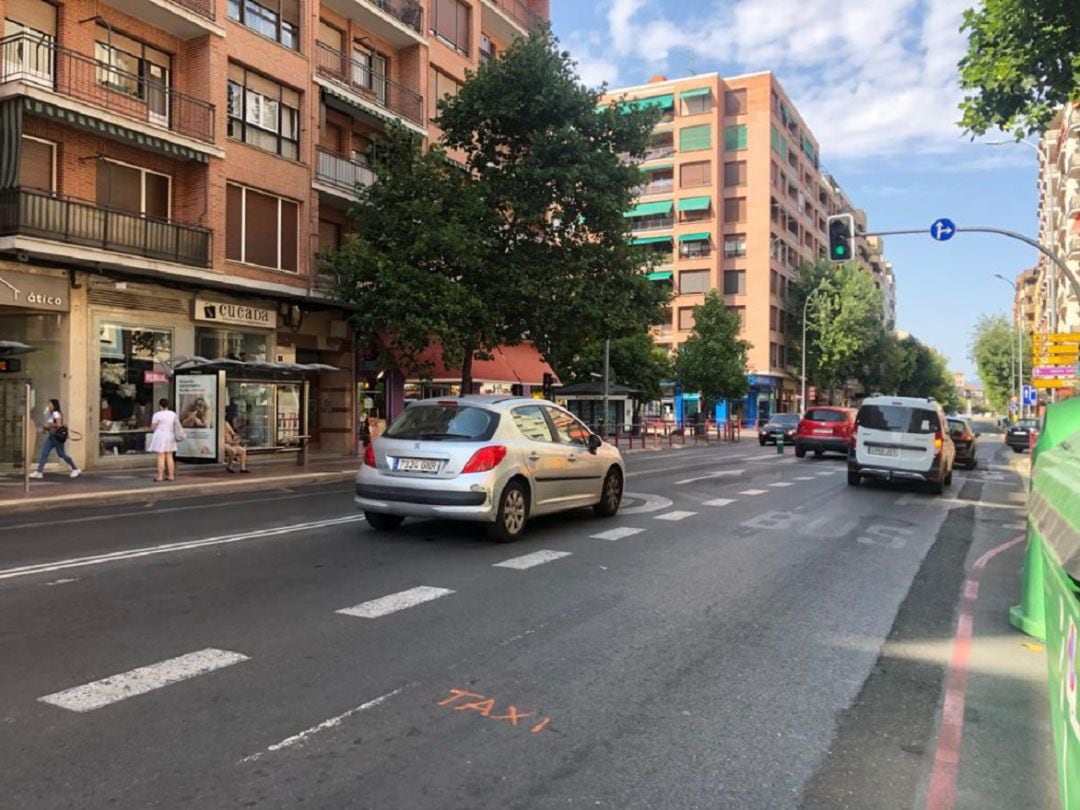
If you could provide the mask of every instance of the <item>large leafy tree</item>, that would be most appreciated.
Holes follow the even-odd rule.
[[[618,155],[641,156],[658,114],[657,110],[599,108],[600,94],[581,85],[570,59],[547,30],[538,30],[468,76],[457,95],[439,102],[442,139],[426,152],[402,130],[391,128],[387,144],[379,150],[375,183],[359,190],[351,213],[355,232],[348,244],[326,261],[340,297],[357,305],[357,326],[366,333],[387,332],[399,361],[421,373],[414,360],[426,345],[440,344],[447,366],[461,365],[463,391],[472,385],[472,361],[500,344],[530,339],[558,366],[592,341],[642,332],[661,317],[667,291],[645,279],[641,250],[630,246],[626,212],[641,174]]]
[[[1016,390],[1015,362],[1017,343],[1017,332],[1005,315],[987,315],[983,314],[977,321],[972,333],[969,348],[969,357],[974,362],[990,403],[998,411],[1004,411],[1007,403]],[[1029,337],[1024,334],[1021,348],[1025,366],[1024,381],[1030,381],[1030,368],[1031,346]]]
[[[969,35],[968,51],[959,64],[961,88],[967,93],[961,104],[962,124],[969,132],[980,135],[991,129],[1007,130],[1017,137],[1044,131],[1056,108],[1066,102],[1077,99],[1080,88],[1080,7],[1075,0],[985,0],[978,7],[965,11],[962,28]]]
[[[670,358],[666,350],[656,345],[651,335],[645,332],[611,341],[609,353],[609,379],[642,391],[642,401],[659,400],[663,393],[661,383],[672,378],[672,366]],[[561,379],[572,382],[591,382],[595,380],[594,375],[601,375],[603,370],[604,346],[602,340],[587,345],[569,362],[556,368]]]
[[[913,336],[908,336],[898,341],[901,352],[907,357],[908,373],[900,382],[895,391],[899,396],[932,397],[939,401],[945,410],[950,412],[958,409],[960,403],[952,376],[949,371],[947,358],[935,349],[923,343]]]
[[[854,264],[835,265],[825,261],[803,266],[798,282],[789,288],[790,319],[797,346],[801,350],[803,308],[809,296],[813,296],[807,308],[806,326],[808,383],[830,392],[830,400],[836,390],[852,379],[868,383],[881,376],[881,359],[874,350],[881,345],[884,336],[882,295],[869,275]]]
[[[706,414],[720,400],[745,396],[748,389],[747,355],[752,344],[740,338],[741,318],[729,310],[719,292],[713,289],[706,296],[704,303],[694,308],[694,326],[690,335],[677,352],[674,363],[676,377],[685,390],[697,390],[703,396]]]

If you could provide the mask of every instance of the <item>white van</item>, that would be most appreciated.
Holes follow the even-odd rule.
[[[955,448],[946,427],[947,422],[941,407],[934,400],[923,398],[874,396],[864,400],[857,414],[855,431],[848,463],[848,484],[857,487],[863,477],[917,481],[926,483],[933,494],[941,494],[943,487],[951,485]]]

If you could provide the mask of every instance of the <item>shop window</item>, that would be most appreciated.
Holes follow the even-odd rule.
[[[148,216],[163,220],[168,220],[170,209],[171,178],[167,175],[156,173],[143,168],[101,158],[97,163],[96,198],[98,205],[112,210]]]
[[[210,359],[224,358],[249,362],[265,362],[268,358],[268,336],[264,333],[241,332],[202,328],[197,328],[195,333],[196,355]]]
[[[163,363],[172,358],[172,333],[168,330],[103,322],[99,328],[99,370],[100,392],[99,421],[99,455],[106,456],[145,452],[151,420],[159,399],[171,397],[171,388]]]
[[[229,18],[252,30],[293,50],[299,50],[299,0],[263,0],[259,2],[252,0],[228,0],[227,14]]]
[[[226,259],[294,272],[298,270],[298,203],[229,183],[227,187],[226,238]]]
[[[299,154],[299,115],[300,93],[230,62],[228,70],[228,136],[269,152],[296,160]]]
[[[5,340],[17,341],[33,347],[33,351],[20,355],[21,373],[9,377],[0,388],[0,463],[21,468],[24,455],[22,424],[23,411],[22,382],[29,382],[37,393],[37,402],[40,407],[34,409],[33,417],[38,428],[43,424],[42,410],[47,398],[60,397],[62,407],[66,407],[61,371],[68,356],[66,328],[67,314],[54,313],[28,314],[0,314],[0,336]],[[39,457],[43,435],[39,429],[32,432],[37,439],[30,459],[35,464]],[[86,432],[82,420],[72,420],[71,426],[81,432]],[[8,313],[14,310],[4,308]]]
[[[428,118],[435,121],[439,116],[438,102],[445,98],[455,96],[460,90],[461,84],[445,74],[433,68],[429,68]]]
[[[459,0],[434,0],[430,5],[431,33],[455,50],[467,56],[469,55],[470,35],[470,7]]]
[[[21,139],[21,155],[19,169],[19,186],[53,193],[56,189],[56,144],[24,134]]]

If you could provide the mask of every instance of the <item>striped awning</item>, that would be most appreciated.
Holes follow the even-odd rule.
[[[708,241],[711,237],[710,233],[706,232],[702,232],[698,233],[679,235],[679,243],[694,241]]]
[[[651,281],[667,281],[673,279],[673,271],[669,270],[662,270],[660,271],[655,271],[647,274],[647,279]]]
[[[705,96],[709,95],[712,91],[708,88],[698,88],[691,90],[682,92],[679,97],[682,99],[687,99]]]
[[[624,102],[620,105],[620,109],[646,109],[652,107],[657,107],[663,109],[674,107],[674,94],[666,94],[649,98],[635,99]]]
[[[679,212],[686,212],[707,211],[711,206],[711,196],[702,196],[680,199],[678,205]]]
[[[665,236],[659,236],[641,237],[633,238],[629,244],[637,246],[639,245],[656,244],[664,242],[671,243],[673,238],[670,234]]]
[[[639,203],[629,212],[623,216],[634,218],[649,216],[656,216],[671,215],[673,208],[673,203],[671,200]]]
[[[13,189],[19,186],[19,172],[22,138],[22,107],[17,99],[0,103],[0,189]]]

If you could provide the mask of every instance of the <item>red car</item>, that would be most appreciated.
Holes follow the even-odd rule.
[[[828,451],[848,455],[854,430],[856,410],[850,408],[826,406],[817,406],[808,409],[798,424],[795,440],[795,452],[797,457],[802,458],[810,450],[819,456]]]

